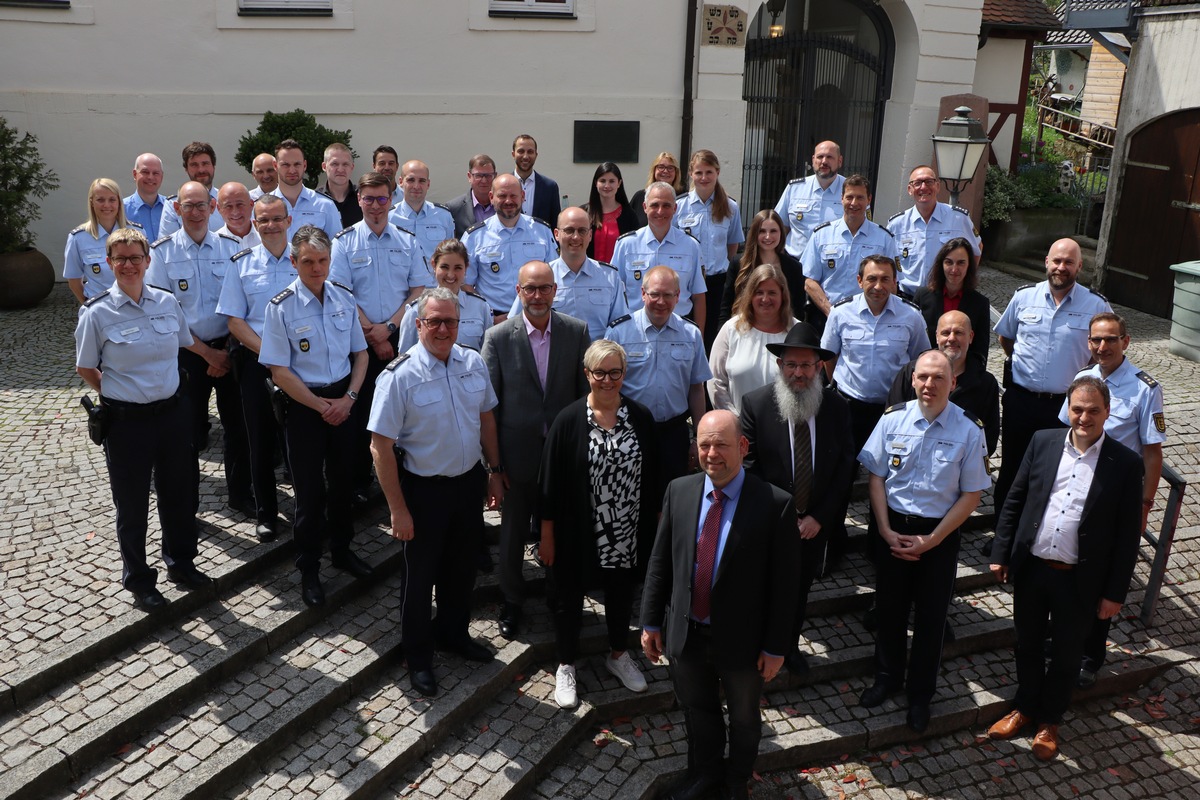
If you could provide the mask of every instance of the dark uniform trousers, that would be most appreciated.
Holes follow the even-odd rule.
[[[331,552],[336,556],[348,550],[353,534],[351,502],[351,461],[357,440],[349,418],[339,426],[330,425],[314,410],[290,399],[287,405],[284,429],[296,503],[296,513],[293,536],[297,551],[296,565],[302,574],[316,573],[320,566],[323,535],[328,525]],[[350,380],[348,376],[339,382],[322,387],[308,387],[319,397],[335,399],[345,395]]]
[[[474,556],[478,551],[483,533],[482,505],[486,486],[486,475],[480,464],[465,473],[451,477],[423,477],[401,470],[401,487],[414,525],[414,539],[402,543],[403,557],[400,568],[402,643],[410,672],[431,669],[434,643],[458,643],[467,637],[476,566]],[[431,619],[431,600],[434,587],[437,591],[437,618]]]
[[[659,463],[659,487],[665,487],[670,481],[689,473],[690,432],[688,423],[689,411],[664,422],[656,422],[655,426],[660,446]]]
[[[706,316],[705,327],[702,333],[705,355],[709,355],[713,343],[721,327],[720,314],[720,305],[725,289],[725,283],[729,273],[728,269],[732,269],[735,275],[739,265],[738,260],[731,260],[727,270],[717,274],[705,275],[706,293]]]
[[[908,561],[893,557],[887,549],[877,560],[877,591],[878,625],[875,650],[876,680],[895,688],[906,686],[910,701],[929,702],[934,693],[939,672],[946,618],[953,593],[960,537],[957,529],[934,548],[921,554],[918,561]],[[889,508],[889,524],[898,534],[923,535],[931,533],[941,520],[900,514]],[[905,653],[910,608],[914,613],[912,646],[906,672]]]
[[[1048,562],[1031,555],[1014,581],[1014,625],[1017,637],[1016,662],[1018,689],[1015,701],[1016,708],[1039,724],[1058,724],[1067,709],[1079,668],[1084,639],[1095,615],[1095,609],[1082,602],[1077,591],[1075,570],[1054,562]],[[1052,641],[1049,666],[1045,661],[1045,641],[1048,635]]]
[[[208,423],[209,398],[212,393],[216,393],[218,415],[223,429],[223,461],[226,478],[228,500],[248,500],[251,496],[251,482],[248,439],[237,381],[233,369],[218,379],[208,375],[208,364],[203,358],[188,350],[181,348],[179,352],[179,366],[188,374],[184,389],[190,399],[194,445],[198,455],[203,444]],[[221,351],[226,348],[228,336],[205,343]]]
[[[838,389],[839,393],[847,402],[850,419],[852,437],[856,454],[861,451],[886,409],[886,404],[866,402],[853,397]],[[882,559],[887,557],[876,527],[873,514],[869,514],[868,528],[867,555],[877,564]],[[829,542],[830,549],[839,554],[847,550],[848,534],[844,526],[839,526],[831,535]],[[846,501],[841,511],[841,518],[845,518],[859,470],[857,463],[850,472],[850,483],[846,491]]]
[[[104,399],[111,421],[104,447],[116,515],[116,525],[123,566],[122,582],[125,588],[135,592],[144,592],[155,587],[157,571],[147,566],[146,553],[150,483],[153,476],[162,535],[162,558],[169,568],[193,567],[197,551],[198,475],[194,453],[190,446],[191,424],[188,398],[182,392],[173,397],[156,403],[138,404]]]
[[[373,347],[368,344],[367,348],[368,362],[364,381],[350,417],[346,424],[352,425],[355,432],[356,441],[352,465],[352,487],[362,489],[370,486],[372,479],[371,433],[367,428],[374,395],[376,380],[391,359],[383,360],[377,356]],[[395,351],[398,346],[399,332],[398,330],[387,339]]]
[[[283,441],[272,407],[267,387],[270,371],[259,363],[256,354],[247,347],[237,345],[232,352],[234,371],[238,384],[248,443],[251,480],[259,524],[274,524],[278,514],[277,490],[274,465],[276,445]]]
[[[995,509],[1002,508],[1033,435],[1040,430],[1066,427],[1058,418],[1066,394],[1032,392],[1009,380],[1005,380],[1006,388],[1001,400],[1003,413],[1001,435],[1002,460],[994,492]]]

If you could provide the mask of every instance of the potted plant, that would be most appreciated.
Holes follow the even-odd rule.
[[[45,165],[38,151],[36,137],[27,132],[22,136],[0,116],[0,308],[26,308],[34,306],[48,295],[53,288],[56,273],[48,258],[33,247],[30,225],[41,217],[37,201],[59,187],[57,175]]]

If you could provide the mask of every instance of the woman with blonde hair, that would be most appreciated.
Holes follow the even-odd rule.
[[[744,251],[735,274],[727,276],[718,316],[718,324],[722,325],[732,317],[734,303],[751,272],[761,264],[772,264],[779,267],[785,277],[793,304],[793,315],[799,319],[803,317],[803,308],[807,300],[802,266],[798,260],[784,249],[784,244],[786,228],[780,215],[772,209],[764,209],[754,216],[747,236]]]
[[[64,275],[72,292],[81,304],[109,289],[113,283],[113,274],[106,260],[106,244],[108,236],[118,228],[132,227],[141,230],[141,226],[127,220],[118,184],[110,178],[97,178],[91,183],[88,193],[88,220],[68,233],[64,257]]]
[[[647,220],[644,208],[646,190],[653,182],[664,182],[669,184],[675,189],[676,197],[684,193],[685,187],[678,159],[671,153],[665,151],[658,154],[653,161],[649,169],[645,188],[637,191],[630,200],[630,205],[637,218],[639,227],[643,227],[647,224]]]

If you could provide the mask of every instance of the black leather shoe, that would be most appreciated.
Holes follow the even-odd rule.
[[[947,618],[944,629],[943,645],[956,642],[956,635],[953,626]]]
[[[1088,689],[1094,687],[1097,681],[1097,672],[1086,667],[1081,668],[1075,683],[1076,687],[1080,689]]]
[[[135,605],[146,611],[156,611],[166,607],[167,603],[166,598],[156,589],[152,588],[145,591],[133,591]]]
[[[348,551],[331,556],[331,562],[333,566],[344,571],[348,572],[358,578],[363,578],[372,574],[372,568],[369,564],[352,552]]]
[[[410,683],[413,690],[426,697],[434,697],[437,693],[438,689],[436,680],[431,670],[419,670],[410,672]]]
[[[302,576],[302,597],[305,604],[310,607],[315,607],[324,605],[325,601],[325,596],[319,575],[315,574]]]
[[[522,610],[520,606],[515,604],[506,602],[503,605],[499,618],[499,631],[502,637],[509,640],[513,640],[519,635],[520,623],[522,615]]]
[[[255,535],[259,542],[264,543],[272,542],[276,539],[278,534],[276,522],[272,521],[270,522],[262,522],[257,524],[255,530]]]
[[[494,566],[490,550],[486,547],[482,547],[478,553],[476,559],[477,560],[476,567],[477,571],[482,574],[492,574],[494,571]]]
[[[862,619],[862,624],[865,630],[873,632],[878,628],[878,615],[877,608],[874,604],[864,612]]]
[[[494,660],[494,654],[489,648],[469,637],[465,637],[461,640],[454,642],[436,642],[436,649],[457,654],[465,659],[481,663],[488,663]]]
[[[809,671],[809,667],[806,656],[797,649],[794,649],[785,656],[785,666],[792,675],[800,675],[805,674]]]
[[[720,787],[719,797],[723,800],[749,800],[749,788],[747,782],[732,785],[727,782]]]
[[[214,580],[203,573],[193,566],[169,568],[166,572],[169,580],[190,590],[200,590],[209,587]]]
[[[351,499],[353,507],[358,508],[364,507],[370,503],[372,499],[371,495],[368,489],[361,488],[357,488],[353,490]]]
[[[864,691],[860,697],[859,705],[868,708],[875,707],[881,704],[892,694],[894,690],[889,684],[877,681],[874,685]]]
[[[909,728],[918,733],[923,733],[927,728],[930,721],[930,711],[929,704],[925,702],[910,701],[910,706],[907,714],[906,721]]]
[[[257,508],[253,497],[230,497],[228,504],[229,508],[233,510],[251,517],[255,517],[257,513]]]
[[[689,774],[672,786],[664,796],[665,800],[706,800],[712,796],[713,792],[718,786],[719,782],[712,775],[693,775]]]

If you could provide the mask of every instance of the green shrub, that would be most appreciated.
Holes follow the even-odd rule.
[[[266,112],[256,132],[247,131],[239,141],[239,147],[235,158],[236,162],[249,172],[254,158],[261,153],[274,153],[277,145],[286,139],[294,139],[301,145],[307,162],[304,184],[310,188],[315,188],[321,173],[321,165],[325,148],[330,144],[340,142],[350,147],[351,130],[339,131],[330,129],[318,123],[315,116],[299,108],[287,113]],[[357,156],[352,147],[351,154]]]
[[[43,198],[59,187],[58,177],[53,170],[48,169],[38,150],[36,137],[29,132],[19,137],[17,129],[9,126],[5,118],[0,117],[0,253],[18,252],[32,245],[33,238],[29,226],[41,217],[40,208],[34,198]]]

